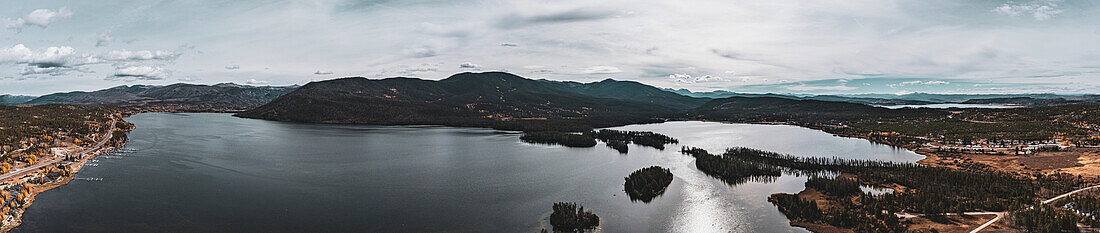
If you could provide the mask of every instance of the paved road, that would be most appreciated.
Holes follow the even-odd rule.
[[[965,212],[964,215],[996,215],[996,217],[974,229],[969,233],[975,233],[979,232],[1002,218],[1007,212]],[[1044,204],[1048,204],[1058,200],[1072,195],[1081,192],[1086,191],[1091,189],[1100,188],[1100,185],[1096,185],[1079,189],[1069,192],[1060,195],[1043,201],[1040,203]],[[924,216],[924,214],[896,213],[895,215],[900,218],[908,218]],[[959,215],[956,213],[945,213],[942,215]]]
[[[999,220],[1003,217],[1005,213],[1003,212],[996,212],[996,217],[987,222],[971,231],[969,232],[971,233],[975,233],[979,232]]]
[[[1044,200],[1040,203],[1047,204],[1072,195],[1080,192],[1100,187],[1100,185],[1095,185],[1097,186],[1092,186],[1079,189],[1057,196],[1050,199]],[[1002,216],[1006,213],[1002,212],[997,215],[999,216],[995,218],[973,230],[969,233],[976,233],[991,225],[1002,218]],[[1033,208],[1032,206],[1028,209]]]
[[[0,175],[0,180],[5,180],[12,177],[16,177],[21,175],[27,172],[36,170],[46,166],[50,166],[62,161],[64,159],[55,159],[47,162],[42,163],[32,166],[17,170],[6,174]],[[110,125],[110,129],[108,133],[104,139],[91,148],[78,153],[74,156],[82,157],[86,154],[97,150],[105,144],[113,135],[115,127],[114,126],[117,120],[112,117],[112,121]]]

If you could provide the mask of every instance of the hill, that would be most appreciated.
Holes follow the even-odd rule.
[[[745,97],[756,98],[765,97],[780,98],[798,100],[818,100],[836,102],[842,102],[857,103],[871,105],[915,105],[934,104],[939,102],[924,101],[920,100],[900,99],[885,98],[865,97],[854,97],[834,95],[808,95],[786,94],[777,94],[771,93],[763,94],[741,93],[719,90],[707,92],[695,92],[685,89],[680,89],[676,90],[670,89],[664,89],[672,92],[687,96],[717,99],[733,97]]]
[[[1009,99],[1026,98],[1046,100],[1047,99],[1062,99],[1076,101],[1095,101],[1100,100],[1097,95],[1070,95],[1048,94],[942,94],[920,93],[912,93],[903,95],[887,94],[866,94],[840,95],[845,97],[868,98],[923,101],[934,103],[962,103],[973,100],[988,99]]]
[[[855,103],[814,100],[767,97],[754,98],[748,97],[732,97],[712,100],[692,111],[693,117],[699,119],[744,122],[777,121],[797,121],[816,122],[839,121],[856,121],[872,119],[889,119],[940,116],[947,115],[944,111],[933,109],[890,109]]]
[[[1009,98],[1001,98],[979,99],[972,99],[962,102],[964,104],[1001,104],[1025,106],[1045,106],[1069,104],[1084,102],[1084,100],[1068,100],[1064,98],[1043,99],[1028,97],[1013,97]]]
[[[227,83],[214,85],[183,84],[181,83],[164,86],[138,85],[121,86],[90,92],[77,91],[73,92],[49,94],[36,98],[25,103],[30,105],[51,104],[106,105],[129,106],[168,104],[209,108],[242,108],[256,106],[266,103],[297,88],[296,86],[281,87],[267,86],[252,86]]]
[[[564,82],[528,79],[504,72],[482,73],[462,73],[437,81],[409,78],[391,78],[376,80],[361,78],[344,78],[310,83],[269,103],[236,115],[242,117],[285,121],[331,123],[346,123],[392,125],[420,124],[489,127],[508,129],[524,129],[564,127],[599,127],[635,123],[654,122],[668,118],[681,117],[683,112],[705,103],[710,99],[687,97],[636,82],[607,80],[591,83]]]
[[[943,116],[946,112],[940,110],[888,109],[855,103],[793,98],[765,97],[733,97],[717,99],[689,97],[636,82],[611,80],[589,83],[567,82],[528,79],[508,73],[490,72],[486,73],[462,73],[437,81],[409,78],[370,79],[355,77],[313,82],[259,107],[236,114],[240,117],[297,122],[402,125],[416,124],[485,127],[521,130],[586,130],[592,127],[605,127],[637,123],[658,122],[670,119],[696,119],[747,122],[772,121],[837,121],[915,117]]]

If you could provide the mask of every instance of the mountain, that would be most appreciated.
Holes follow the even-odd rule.
[[[636,82],[611,80],[589,83],[567,82],[528,79],[508,73],[489,72],[485,73],[462,73],[437,81],[409,78],[370,79],[355,77],[313,82],[261,106],[236,114],[240,117],[297,122],[365,124],[384,125],[408,125],[415,124],[484,127],[518,130],[582,130],[592,127],[604,127],[678,119],[724,120],[744,122],[769,121],[821,121],[943,115],[946,111],[931,109],[889,109],[856,103],[816,100],[805,97],[747,97],[709,98],[689,97]]]
[[[864,97],[851,97],[835,95],[808,95],[786,94],[775,94],[771,93],[763,94],[741,93],[720,90],[708,92],[695,92],[685,89],[666,89],[664,90],[687,96],[716,99],[734,97],[740,97],[759,98],[763,97],[778,98],[798,100],[817,100],[837,102],[845,102],[872,105],[921,105],[939,103],[933,102],[917,100],[899,99]]]
[[[855,103],[827,101],[807,99],[796,99],[769,97],[731,97],[727,98],[714,99],[691,111],[692,117],[698,119],[745,122],[772,121],[812,121],[851,120],[885,118],[892,118],[902,116],[930,116],[947,114],[946,112],[935,109],[890,109]]]
[[[0,95],[0,105],[18,105],[23,104],[37,97],[32,96],[10,95]]]
[[[120,86],[107,89],[89,92],[77,91],[73,92],[49,94],[36,98],[25,103],[33,105],[42,104],[112,105],[129,106],[166,104],[173,104],[193,107],[214,108],[242,108],[256,106],[266,103],[275,98],[294,90],[297,86],[276,87],[272,86],[252,86],[227,83],[212,85],[185,84],[180,83],[164,86],[139,85],[125,86]]]
[[[938,103],[962,103],[970,100],[985,99],[995,99],[1018,98],[1024,97],[1036,99],[1057,99],[1062,98],[1068,100],[1084,100],[1089,99],[1096,100],[1095,96],[1083,95],[1069,95],[1047,94],[942,94],[920,93],[911,93],[902,95],[886,94],[868,94],[840,95],[846,97],[873,98],[924,101]]]
[[[705,98],[688,96],[654,87],[634,81],[620,81],[608,79],[599,82],[589,83],[565,82],[559,82],[576,89],[578,93],[592,96],[625,100],[639,101],[678,109],[689,109],[698,107],[711,99]]]
[[[960,103],[963,104],[1005,104],[1009,105],[1032,106],[1045,106],[1079,103],[1087,100],[1068,100],[1064,98],[1042,99],[1027,97],[1013,97],[1009,98],[1001,98],[979,99],[971,99]]]
[[[936,102],[918,100],[896,99],[880,98],[858,97],[849,97],[833,95],[818,95],[816,96],[804,97],[800,99],[828,101],[840,102],[857,103],[871,105],[889,106],[890,105],[920,105],[935,104]]]
[[[769,93],[765,94],[743,93],[733,92],[721,90],[717,90],[708,92],[693,92],[687,89],[675,89],[667,88],[663,90],[686,96],[704,98],[709,98],[714,99],[734,97],[769,97],[780,98],[797,99],[803,96],[794,95],[780,94]]]
[[[663,118],[679,117],[682,112],[706,103],[709,99],[683,96],[636,82],[608,80],[591,83],[566,82],[528,79],[504,72],[460,73],[439,81],[410,78],[391,78],[374,80],[358,77],[313,82],[259,107],[237,114],[241,117],[284,121],[392,125],[426,124],[437,125],[490,127],[506,129],[529,129],[533,127],[556,127],[553,122],[568,122],[559,125],[579,125],[599,127],[633,123],[656,122]],[[528,124],[536,121],[538,126]]]

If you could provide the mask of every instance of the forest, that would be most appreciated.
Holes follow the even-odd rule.
[[[735,157],[723,155],[713,155],[702,149],[696,148],[690,148],[685,146],[681,148],[681,153],[695,157],[695,166],[709,176],[717,178],[725,182],[730,185],[738,185],[749,181],[764,180],[780,176],[782,171],[777,167],[748,162]]]
[[[1069,211],[1038,203],[1034,203],[1030,208],[1020,206],[1019,210],[1010,212],[1007,217],[1013,225],[1027,232],[1047,233],[1070,232],[1081,232],[1077,226],[1080,217]]]
[[[36,143],[48,143],[61,136],[71,136],[80,137],[104,131],[110,121],[110,116],[116,109],[112,107],[82,106],[66,105],[38,105],[28,107],[0,106],[0,154],[25,148],[32,149]]]
[[[613,141],[626,142],[655,148],[663,150],[666,144],[675,144],[680,142],[677,139],[664,135],[652,132],[642,131],[623,131],[606,129],[602,129],[597,131],[589,132],[595,138],[604,142]]]
[[[577,133],[565,131],[525,131],[520,138],[523,142],[542,144],[561,145],[569,147],[592,147],[596,145],[598,140],[604,142],[607,146],[624,154],[628,152],[628,145],[631,143],[663,150],[666,144],[671,144],[678,143],[677,139],[664,135],[652,132],[640,131],[623,131],[604,129],[596,131],[584,131],[581,133]]]
[[[651,166],[651,167],[640,169],[633,172],[627,177],[625,177],[624,190],[632,200],[638,200],[649,203],[654,198],[664,193],[666,189],[671,183],[673,179],[673,175],[669,169],[658,166]]]
[[[599,226],[599,217],[592,213],[584,210],[584,207],[575,203],[559,202],[553,204],[553,212],[550,217],[550,223],[553,227],[553,232],[583,232],[589,229],[593,229]]]
[[[538,132],[525,132],[520,138],[523,142],[542,144],[561,145],[569,147],[592,147],[597,144],[596,140],[589,135],[564,132],[548,131],[540,131]]]
[[[697,167],[706,173],[735,185],[747,177],[778,176],[782,173],[812,176],[806,185],[827,194],[835,207],[821,210],[819,215],[814,211],[816,203],[793,199],[789,197],[773,197],[771,201],[796,219],[853,229],[863,229],[872,232],[887,232],[905,228],[893,213],[917,213],[931,215],[977,211],[1007,211],[1039,200],[1041,193],[1059,193],[1081,187],[1085,184],[1080,177],[1061,175],[1036,175],[1032,177],[1023,177],[1008,173],[962,171],[916,164],[814,157],[799,157],[747,148],[731,148],[721,155],[712,155],[701,149],[683,147],[682,152],[696,157]],[[879,186],[898,187],[896,192],[872,196],[861,194],[858,188],[859,184]],[[852,178],[823,178],[830,173],[850,174]],[[855,200],[848,196],[858,196]]]
[[[807,188],[813,188],[831,196],[840,197],[847,197],[861,194],[860,184],[852,179],[840,177],[829,178],[816,176],[810,178],[805,184]]]

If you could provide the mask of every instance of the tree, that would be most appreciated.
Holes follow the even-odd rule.
[[[595,214],[586,211],[575,203],[558,202],[553,205],[553,212],[550,217],[550,222],[553,227],[555,232],[582,232],[588,229],[593,229],[599,225],[599,219]]]

